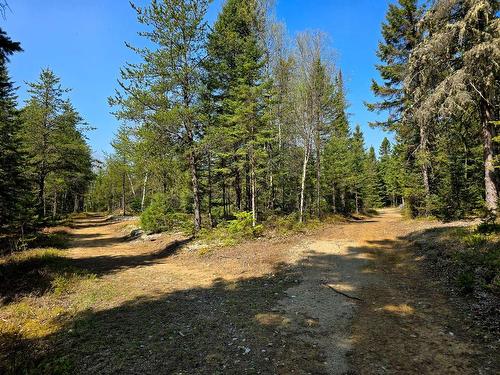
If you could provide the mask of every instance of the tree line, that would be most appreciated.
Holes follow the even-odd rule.
[[[200,229],[203,214],[210,227],[240,211],[251,212],[253,224],[270,216],[295,214],[300,221],[330,213],[352,213],[388,205],[403,205],[411,216],[434,215],[443,219],[497,212],[499,179],[496,172],[497,144],[499,54],[498,3],[494,1],[433,1],[420,6],[417,0],[401,0],[389,6],[378,50],[380,79],[373,79],[372,88],[379,101],[366,104],[369,109],[389,115],[385,120],[370,125],[395,133],[395,145],[384,139],[377,158],[373,149],[366,150],[359,126],[351,129],[342,73],[334,63],[327,37],[320,32],[303,32],[292,39],[287,34],[285,25],[273,19],[267,2],[227,0],[213,27],[207,26],[204,16],[210,1],[177,1],[152,2],[149,8],[134,7],[140,23],[149,31],[139,33],[155,47],[139,48],[129,45],[142,59],[142,63],[125,65],[117,94],[109,100],[118,119],[124,122],[113,144],[117,152],[108,158],[93,189],[95,208],[125,207],[126,202],[141,210],[154,193],[165,194],[168,202],[166,210],[194,213],[195,228]]]
[[[147,40],[146,47],[127,46],[140,56],[142,63],[124,65],[121,71],[120,87],[109,101],[117,118],[124,122],[113,141],[114,153],[106,158],[89,193],[92,210],[143,210],[158,193],[166,199],[166,211],[193,213],[195,231],[205,225],[211,227],[243,210],[251,214],[253,226],[273,215],[296,215],[299,221],[332,213],[359,212],[388,203],[400,202],[400,193],[391,187],[391,202],[386,202],[384,179],[374,149],[366,150],[360,126],[350,129],[348,107],[342,73],[335,64],[326,36],[320,32],[303,32],[293,40],[286,34],[285,25],[272,19],[266,1],[227,0],[213,27],[206,25],[205,16],[210,1],[167,0],[143,8],[133,5],[139,21],[146,31],[139,33]],[[383,160],[392,159],[392,149],[386,140]]]
[[[57,218],[70,212],[80,211],[83,207],[83,200],[92,177],[92,166],[91,151],[84,134],[86,127],[80,115],[66,96],[69,90],[62,88],[59,78],[49,69],[43,69],[37,81],[28,84],[28,98],[22,107],[18,108],[16,90],[9,76],[7,64],[11,55],[22,51],[20,43],[12,41],[4,31],[0,29],[0,213],[0,232],[15,232],[33,229],[50,219]]]
[[[40,218],[80,210],[99,211],[144,212],[152,202],[161,202],[165,214],[182,212],[193,216],[193,230],[215,226],[241,212],[248,212],[253,225],[278,215],[291,215],[301,222],[333,213],[350,214],[384,206],[403,205],[411,216],[433,215],[447,220],[487,212],[495,216],[498,206],[498,142],[500,51],[499,4],[493,0],[440,0],[425,2],[402,0],[389,5],[377,54],[381,63],[376,67],[380,75],[371,84],[378,101],[366,104],[369,109],[387,115],[385,120],[371,124],[393,133],[396,141],[383,140],[377,154],[372,146],[367,151],[361,128],[350,124],[344,77],[334,60],[328,37],[320,32],[302,32],[290,38],[285,25],[273,18],[273,9],[266,0],[226,0],[214,26],[205,22],[210,0],[155,0],[143,7],[131,4],[141,28],[142,46],[126,45],[137,55],[139,63],[127,63],[120,71],[119,87],[108,102],[121,125],[112,143],[114,152],[92,167],[91,153],[85,139],[83,120],[68,100],[58,78],[49,70],[43,70],[38,81],[29,85],[30,98],[22,109],[16,109],[15,90],[10,82],[6,65],[9,56],[21,48],[2,32],[2,141],[1,168],[2,177],[1,225],[23,220],[23,214]]]

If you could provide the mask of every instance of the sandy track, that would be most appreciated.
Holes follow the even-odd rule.
[[[120,293],[95,309],[104,312],[98,323],[133,342],[137,341],[149,356],[140,355],[128,347],[120,358],[122,368],[101,353],[104,349],[100,343],[92,351],[82,351],[81,373],[152,373],[241,374],[250,373],[273,374],[423,374],[494,374],[496,363],[464,327],[462,316],[450,306],[439,286],[423,274],[408,242],[403,238],[416,231],[442,225],[431,222],[403,220],[397,210],[384,210],[380,216],[357,222],[329,226],[314,236],[251,242],[234,248],[223,249],[201,256],[188,247],[172,246],[173,241],[183,241],[182,236],[164,236],[154,241],[124,241],[126,222],[108,222],[99,217],[78,221],[73,232],[74,240],[67,254],[100,276],[100,282],[119,289]],[[140,327],[124,328],[112,312],[118,308],[120,319],[133,315],[132,325],[152,321],[162,325],[173,325],[168,314],[161,320],[157,315],[173,306],[182,306],[182,311],[172,310],[177,315],[188,309],[183,319],[190,328],[200,326],[198,336],[189,337],[184,331],[176,340],[174,347],[186,345],[196,363],[161,359],[172,347],[163,343],[163,337],[154,329],[148,331],[149,339],[144,339]],[[123,310],[123,306],[137,299],[155,302],[146,309],[134,307]],[[108,354],[121,341],[123,337],[106,347]],[[207,301],[203,308],[196,304],[198,299]],[[212,326],[213,332],[202,331],[205,325]],[[225,308],[229,304],[236,304],[237,310]],[[161,345],[151,344],[157,337]],[[73,348],[79,349],[79,342],[74,342]]]

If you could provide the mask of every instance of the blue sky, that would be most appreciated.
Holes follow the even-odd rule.
[[[119,123],[110,113],[107,98],[114,93],[120,67],[127,61],[137,61],[136,57],[124,45],[125,40],[140,45],[140,40],[136,34],[140,27],[127,0],[48,0],[44,1],[24,0],[9,1],[12,12],[7,12],[6,20],[0,20],[0,24],[14,40],[21,42],[24,52],[13,57],[9,69],[13,79],[19,87],[19,98],[21,102],[26,98],[26,81],[36,81],[42,67],[50,67],[61,79],[63,86],[71,89],[70,98],[88,123],[97,128],[87,135],[96,157],[102,157],[103,153],[111,151],[110,143]],[[344,73],[349,99],[352,126],[359,123],[365,135],[367,146],[374,145],[376,149],[387,134],[378,129],[371,129],[367,123],[376,119],[377,115],[366,110],[362,102],[374,100],[370,90],[371,77],[377,77],[374,65],[378,62],[375,53],[380,36],[380,27],[390,0],[276,0],[276,14],[278,19],[285,22],[291,35],[304,30],[322,30],[330,36],[331,47],[336,51],[337,63]],[[210,23],[215,20],[224,0],[215,0],[211,6],[208,16]]]

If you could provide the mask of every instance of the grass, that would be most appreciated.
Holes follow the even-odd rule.
[[[442,274],[446,276],[463,294],[470,294],[481,291],[500,295],[500,224],[482,224],[476,227],[458,228],[447,228],[439,231],[435,241],[427,242],[421,244],[431,262],[437,266]]]
[[[457,229],[451,236],[456,238],[459,245],[452,254],[452,260],[457,270],[456,281],[463,292],[469,293],[475,290],[486,290],[496,294],[500,294],[500,230],[496,227],[490,227],[494,230],[491,230],[480,226],[475,229]]]
[[[0,308],[0,373],[11,374],[31,373],[50,374],[71,374],[72,365],[68,360],[58,356],[52,357],[46,339],[58,333],[75,315],[92,307],[100,298],[105,298],[110,294],[98,287],[96,275],[74,266],[73,262],[64,255],[64,251],[59,249],[33,249],[0,258],[0,289],[2,300]]]
[[[323,225],[334,224],[346,221],[346,218],[340,215],[330,215],[326,216],[320,220],[316,218],[311,218],[301,223],[296,214],[281,216],[274,215],[269,217],[261,224],[253,228],[251,214],[243,212],[236,216],[235,220],[224,221],[214,228],[204,228],[196,235],[196,243],[192,245],[197,249],[200,257],[210,253],[216,248],[235,246],[243,242],[259,238],[269,239],[299,234],[306,234],[318,229]]]

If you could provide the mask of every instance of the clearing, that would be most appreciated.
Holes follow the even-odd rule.
[[[312,235],[258,240],[209,252],[194,248],[182,235],[149,236],[144,239],[127,239],[132,223],[95,216],[77,220],[70,230],[72,238],[70,246],[63,254],[75,280],[59,292],[26,292],[6,300],[0,310],[2,339],[0,368],[12,372],[31,366],[47,373],[118,374],[495,374],[500,370],[493,340],[484,339],[460,309],[443,291],[443,286],[421,270],[422,258],[415,255],[407,236],[421,230],[464,223],[442,224],[436,222],[404,220],[396,209],[387,209],[372,218],[326,226]]]

